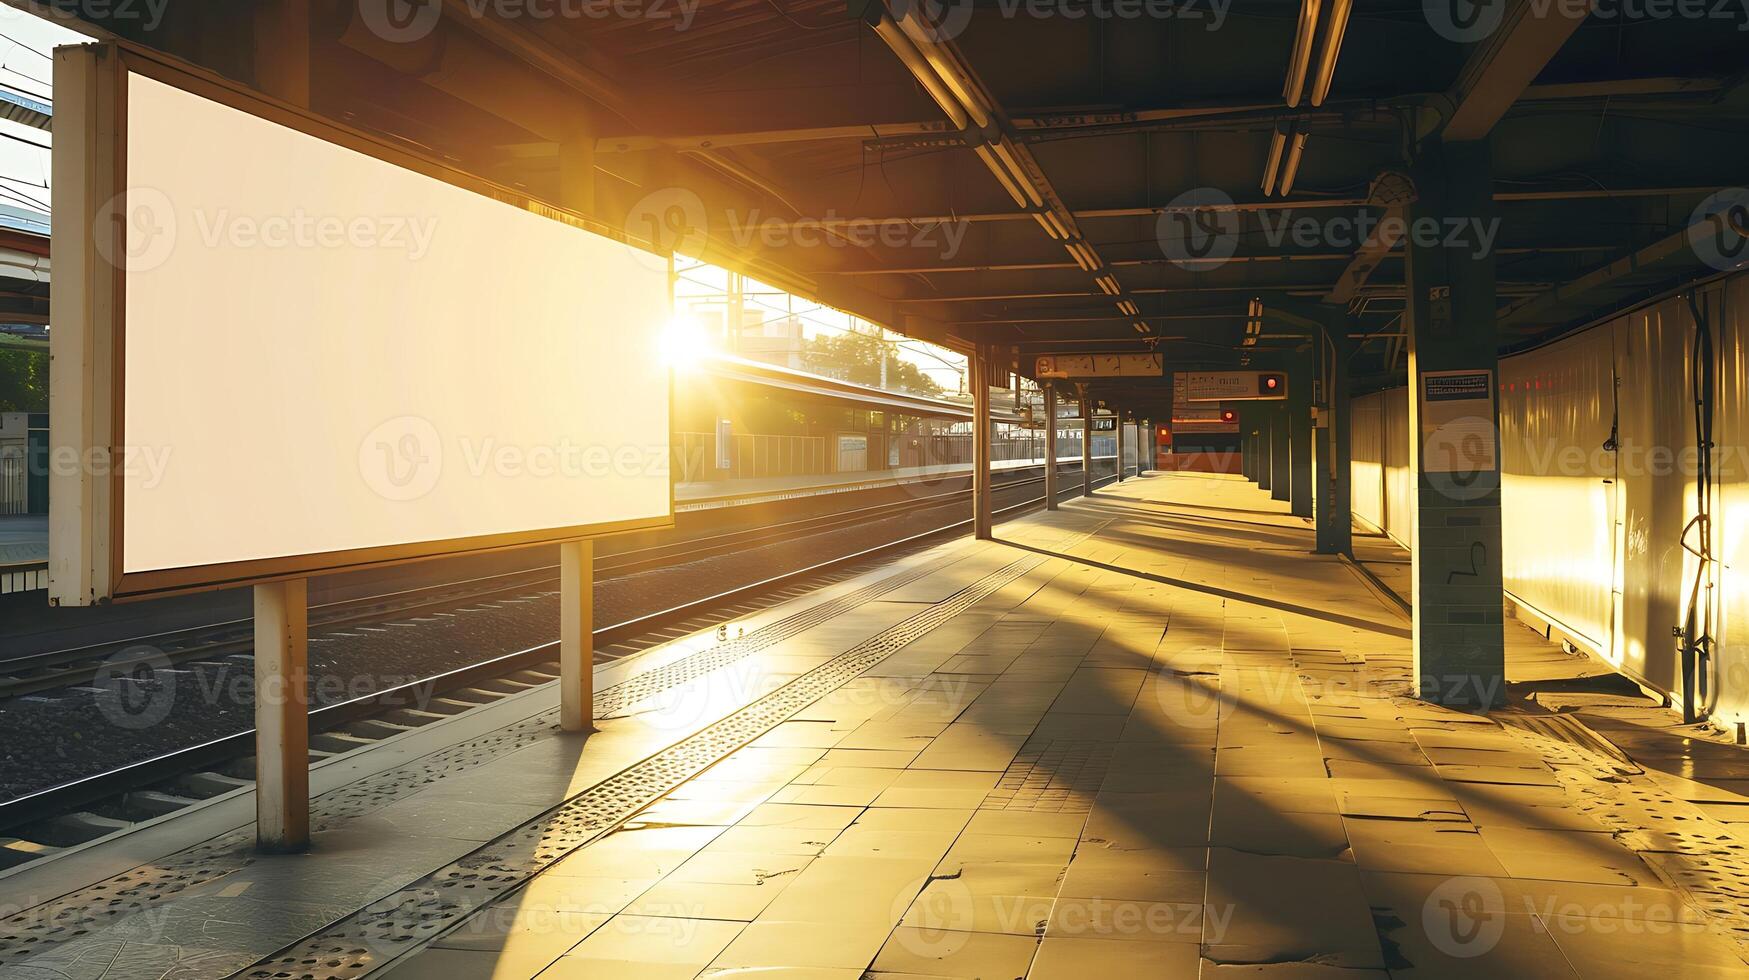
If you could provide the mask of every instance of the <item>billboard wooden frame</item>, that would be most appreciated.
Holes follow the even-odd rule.
[[[125,446],[126,268],[103,257],[126,255],[126,215],[113,205],[127,189],[128,77],[137,74],[324,141],[574,227],[662,255],[659,249],[602,223],[244,87],[199,68],[123,41],[59,47],[54,54],[58,87],[63,82],[63,64],[84,58],[59,95],[67,125],[58,127],[53,169],[58,189],[51,234],[56,254],[65,257],[63,285],[51,294],[51,320],[62,326],[51,333],[51,446],[79,448],[77,471],[51,473],[50,603],[58,605],[84,605],[230,588],[438,558],[556,544],[674,526],[675,495],[670,477],[667,514],[654,517],[124,573],[122,535],[126,517],[120,450]],[[670,421],[673,416],[674,382],[670,371],[667,395]]]

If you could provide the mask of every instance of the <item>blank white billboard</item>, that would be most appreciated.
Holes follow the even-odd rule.
[[[671,311],[666,258],[130,71],[126,79],[126,227],[118,372],[120,446],[117,580],[156,589],[196,587],[441,553],[531,543],[670,523],[669,370],[658,355],[658,339]]]

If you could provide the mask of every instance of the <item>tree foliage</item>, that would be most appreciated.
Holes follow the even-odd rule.
[[[17,349],[0,349],[0,411],[48,412],[49,359],[45,354]]]
[[[835,334],[821,334],[806,341],[803,358],[810,371],[854,383],[874,387],[881,387],[882,359],[886,360],[887,388],[927,395],[940,395],[942,388],[916,365],[895,355],[882,340],[872,335],[858,332],[846,332]]]

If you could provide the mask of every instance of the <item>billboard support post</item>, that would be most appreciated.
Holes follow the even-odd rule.
[[[1046,509],[1051,510],[1058,510],[1057,435],[1057,397],[1054,383],[1042,382],[1044,401],[1045,429],[1044,433],[1045,469],[1044,476]]]
[[[254,585],[254,600],[257,841],[259,850],[276,853],[300,852],[309,848],[309,752],[307,666],[307,580],[301,578]]]
[[[590,540],[564,542],[560,546],[561,586],[561,637],[560,646],[561,728],[570,732],[593,732],[593,569],[594,547]]]

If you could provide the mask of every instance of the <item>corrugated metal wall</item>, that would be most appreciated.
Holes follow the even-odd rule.
[[[1679,659],[1672,631],[1686,619],[1691,591],[1700,578],[1702,609],[1711,611],[1715,641],[1714,715],[1725,722],[1749,720],[1749,468],[1749,275],[1702,287],[1698,300],[1712,326],[1717,353],[1711,536],[1689,526],[1697,511],[1693,385],[1695,326],[1686,298],[1670,298],[1531,352],[1504,359],[1499,366],[1505,585],[1514,598],[1629,673],[1668,692],[1679,689]],[[1354,511],[1404,544],[1410,540],[1407,389],[1396,389],[1355,399],[1353,441]],[[1703,576],[1697,551],[1710,545],[1713,562]]]
[[[1353,398],[1351,405],[1353,420],[1351,460],[1353,512],[1363,520],[1386,533],[1404,547],[1408,547],[1412,530],[1410,522],[1411,482],[1409,477],[1408,406],[1404,388]]]

